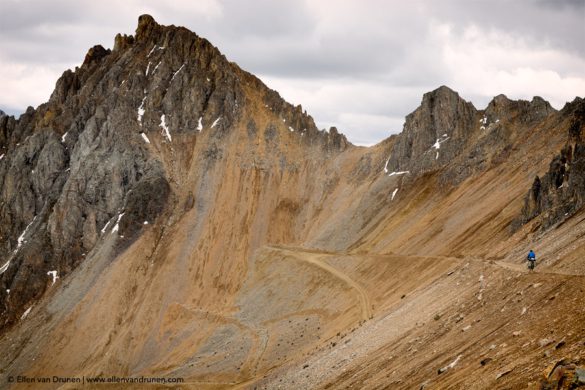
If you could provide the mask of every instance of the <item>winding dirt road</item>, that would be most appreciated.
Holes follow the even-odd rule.
[[[328,253],[309,250],[302,248],[296,248],[276,246],[269,246],[269,248],[280,251],[302,262],[305,262],[320,268],[343,282],[354,290],[355,290],[360,306],[361,314],[363,320],[369,320],[372,316],[371,304],[369,296],[363,287],[341,271],[335,268],[324,261],[324,258],[333,255]]]

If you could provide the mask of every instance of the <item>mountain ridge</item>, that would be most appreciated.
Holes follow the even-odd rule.
[[[365,312],[375,324],[404,295],[445,283],[439,276],[454,266],[465,274],[459,259],[473,259],[474,272],[489,266],[489,260],[517,259],[528,244],[537,244],[547,267],[568,269],[581,276],[583,242],[578,235],[557,233],[572,225],[577,232],[584,199],[582,141],[584,99],[577,98],[558,112],[542,99],[515,102],[499,94],[481,111],[444,85],[424,95],[420,106],[407,116],[403,131],[370,148],[354,147],[337,129],[319,130],[301,106],[292,106],[254,77],[226,59],[211,43],[182,27],[161,26],[149,15],[142,15],[135,36],[116,35],[113,51],[98,45],[89,50],[80,68],[63,72],[49,101],[15,119],[0,114],[0,265],[1,344],[7,353],[1,374],[42,373],[52,367],[61,374],[110,372],[128,375],[179,372],[190,378],[213,378],[218,383],[244,383],[270,373],[272,368],[252,351],[263,350],[292,364],[324,341],[363,324]],[[282,320],[300,317],[312,327],[311,339],[292,334]],[[536,203],[530,196],[535,176],[543,177],[543,183],[567,183],[567,188],[545,184]],[[393,282],[392,261],[409,271]],[[556,236],[563,259],[554,259],[553,245],[543,246]],[[246,357],[224,344],[228,340],[250,350]],[[276,336],[289,341],[289,352],[279,353]],[[212,355],[230,349],[228,363],[218,362]],[[409,280],[409,274],[422,274],[420,282]],[[204,356],[208,366],[196,362],[194,356]],[[46,352],[33,351],[34,345],[46,345]],[[20,346],[10,340],[34,340]],[[359,313],[352,312],[352,303],[360,307]],[[33,336],[34,325],[43,330]]]

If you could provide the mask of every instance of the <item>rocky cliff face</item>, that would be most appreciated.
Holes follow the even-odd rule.
[[[516,227],[538,217],[538,224],[543,229],[568,219],[583,208],[585,201],[585,144],[583,136],[583,129],[585,125],[585,100],[578,98],[566,105],[561,112],[562,116],[566,118],[562,126],[567,129],[567,142],[560,151],[550,162],[548,171],[542,177],[536,176],[531,188],[526,195],[521,217],[516,222]]]
[[[387,165],[387,171],[392,172],[403,172],[407,171],[414,175],[438,168],[445,165],[459,154],[464,145],[469,139],[471,134],[477,127],[475,119],[478,115],[477,111],[472,104],[461,99],[457,93],[444,86],[436,90],[425,94],[420,107],[406,117],[403,131],[392,149]]]
[[[146,226],[155,222],[178,201],[180,177],[193,158],[199,159],[199,170],[206,172],[225,157],[225,144],[232,133],[245,131],[250,143],[262,138],[265,144],[281,144],[284,135],[309,149],[316,148],[326,153],[337,153],[349,147],[345,137],[333,129],[329,132],[319,131],[311,118],[300,107],[293,107],[254,77],[231,63],[210,43],[184,28],[158,25],[149,15],[142,15],[135,36],[116,36],[113,52],[97,45],[89,50],[81,66],[73,71],[67,70],[58,81],[49,101],[36,109],[30,108],[18,119],[0,113],[0,285],[1,327],[13,323],[53,282],[52,271],[60,278],[71,272],[106,235],[116,231],[119,238],[116,245],[119,251],[129,245]],[[262,111],[269,119],[266,127],[262,127],[249,115],[250,111]],[[246,156],[247,164],[265,165],[267,161]],[[191,147],[199,143],[206,146],[194,158]],[[197,195],[192,190],[190,201],[181,200],[189,208],[195,204]],[[287,168],[286,155],[280,157],[281,168]]]
[[[504,161],[510,154],[510,147],[528,131],[556,111],[547,102],[536,96],[531,102],[523,101],[511,101],[503,95],[497,96],[490,102],[485,110],[478,110],[470,103],[462,99],[458,94],[447,87],[443,86],[435,90],[425,94],[420,107],[406,117],[404,128],[391,150],[385,169],[387,175],[402,174],[413,177],[429,172],[442,170],[441,183],[448,186],[456,185],[472,175]]]

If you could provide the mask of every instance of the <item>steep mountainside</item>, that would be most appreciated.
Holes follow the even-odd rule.
[[[542,99],[512,101],[500,94],[482,111],[445,86],[424,95],[420,107],[406,117],[403,132],[370,148],[354,147],[334,128],[320,131],[300,106],[292,106],[252,75],[230,62],[210,43],[182,27],[162,26],[143,14],[134,36],[117,35],[113,51],[96,46],[89,50],[81,67],[63,73],[49,101],[15,119],[0,112],[0,344],[0,383],[13,376],[158,376],[183,378],[185,388],[265,387],[316,388],[511,387],[554,381],[553,366],[542,379],[540,371],[564,357],[563,375],[573,375],[585,361],[581,351],[585,336],[582,292],[585,273],[585,147],[584,143],[585,101],[578,97],[558,112]],[[520,264],[530,247],[540,255],[537,273],[527,274]],[[46,388],[68,388],[67,384],[53,383]],[[557,316],[563,320],[552,325],[546,320]],[[34,389],[34,382],[15,386]]]

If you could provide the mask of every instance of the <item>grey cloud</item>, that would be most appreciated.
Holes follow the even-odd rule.
[[[4,1],[0,2],[0,63],[65,70],[81,63],[88,48],[98,43],[111,48],[116,32],[133,33],[138,15],[150,12],[159,23],[182,25],[211,41],[230,59],[252,73],[277,81],[279,93],[294,103],[303,105],[318,123],[336,125],[355,142],[372,143],[401,128],[402,118],[418,106],[423,93],[445,84],[459,91],[461,95],[482,108],[492,97],[457,78],[458,69],[443,62],[443,45],[432,26],[450,24],[455,40],[470,26],[477,26],[482,34],[497,33],[504,37],[517,37],[529,48],[549,50],[554,54],[533,64],[501,64],[509,68],[525,66],[554,71],[562,77],[571,76],[584,80],[584,72],[572,58],[585,59],[585,47],[581,40],[585,33],[585,1],[554,1],[530,0],[521,2],[504,0],[462,2],[453,0],[404,2],[373,0],[367,2],[322,0],[318,2],[255,0],[251,1],[223,0],[178,1],[166,4],[150,0],[105,1],[88,3],[69,0],[41,1]],[[28,99],[9,100],[10,95],[27,95],[27,91],[9,91],[0,97],[0,106],[7,107]],[[569,54],[560,59],[555,58],[556,52]],[[317,89],[325,92],[313,96]],[[31,100],[30,105],[42,103]]]
[[[489,2],[470,1],[463,8],[460,2],[449,0],[438,2],[429,2],[430,15],[451,23],[460,31],[471,23],[487,29],[496,29],[521,36],[530,44],[541,46],[545,45],[570,50],[577,53],[581,56],[585,56],[585,46],[582,39],[585,34],[585,1],[539,1],[533,0],[523,1],[493,0]]]

